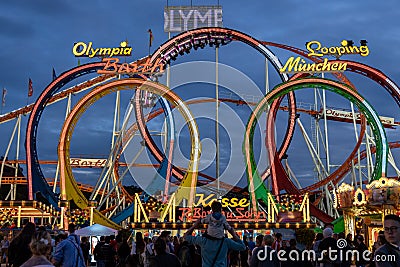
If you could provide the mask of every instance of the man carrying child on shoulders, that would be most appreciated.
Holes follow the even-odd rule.
[[[227,266],[227,255],[229,250],[244,250],[247,248],[237,235],[233,228],[226,222],[226,218],[222,214],[222,206],[220,202],[214,201],[211,206],[212,208],[212,213],[206,216],[206,218],[200,219],[185,233],[184,238],[191,244],[201,246],[202,266],[225,267]],[[203,236],[192,236],[193,231],[203,222],[208,224],[207,233]],[[233,239],[224,238],[224,231],[226,228],[233,237]]]

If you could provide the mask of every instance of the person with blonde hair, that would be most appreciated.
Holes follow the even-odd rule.
[[[32,267],[36,266],[45,267],[54,267],[48,259],[48,257],[51,253],[52,248],[51,243],[51,238],[50,234],[46,231],[45,230],[41,230],[36,232],[31,241],[29,245],[32,253],[32,257],[25,262],[25,263],[20,266],[23,267]]]

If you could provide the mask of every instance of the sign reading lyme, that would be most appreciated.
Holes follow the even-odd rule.
[[[222,6],[166,6],[164,9],[164,32],[180,32],[202,27],[222,27]]]

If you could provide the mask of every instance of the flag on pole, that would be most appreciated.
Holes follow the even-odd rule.
[[[52,72],[52,76],[53,82],[57,77],[57,76],[54,68],[53,66]]]
[[[153,39],[154,39],[151,29],[148,30],[149,36],[149,47],[153,46],[152,45]]]
[[[33,89],[32,82],[31,78],[29,78],[28,89],[28,97],[31,97],[33,94]]]
[[[4,87],[2,93],[2,106],[5,106],[6,97],[7,91]]]

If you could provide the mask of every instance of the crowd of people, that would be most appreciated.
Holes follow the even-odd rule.
[[[103,267],[196,267],[200,266],[209,267],[304,267],[348,267],[352,266],[361,267],[400,267],[400,217],[393,215],[387,215],[384,219],[384,229],[373,246],[373,250],[369,254],[362,235],[356,235],[353,241],[352,235],[334,234],[331,226],[327,225],[323,232],[316,234],[313,244],[305,249],[314,251],[316,257],[312,258],[310,253],[304,254],[297,246],[296,239],[291,239],[286,243],[279,232],[273,235],[257,235],[254,242],[252,236],[240,238],[233,229],[219,213],[220,207],[217,203],[213,210],[214,215],[208,216],[207,221],[209,226],[205,234],[194,235],[194,230],[202,224],[205,220],[199,220],[180,237],[171,235],[171,231],[163,231],[159,234],[151,237],[143,237],[142,232],[136,232],[134,239],[130,242],[121,235],[101,237],[99,241],[92,251],[96,266]],[[10,241],[6,235],[1,242],[2,250],[2,259],[11,267],[49,266],[82,267],[93,265],[90,258],[90,246],[87,237],[80,237],[75,234],[75,224],[70,224],[68,228],[69,235],[59,234],[54,239],[44,227],[37,227],[29,221],[17,236]],[[344,257],[347,251],[358,251],[358,255],[367,255],[368,258],[359,257],[358,259]],[[336,250],[341,257],[332,258],[326,251]],[[229,231],[233,238],[221,236],[225,229]],[[389,255],[393,254],[394,258],[388,259]],[[338,240],[347,241],[339,244]]]
[[[256,237],[256,247],[252,250],[249,262],[250,267],[259,267],[263,266],[274,267],[301,266],[320,267],[400,267],[400,217],[396,215],[386,215],[384,218],[384,231],[379,232],[377,240],[372,247],[372,251],[369,251],[365,243],[363,235],[358,235],[353,239],[351,234],[346,235],[343,233],[335,234],[333,231],[333,225],[327,225],[323,232],[316,234],[312,247],[307,248],[307,254],[297,248],[295,239],[291,239],[288,246],[282,240],[282,235],[278,233],[273,237],[269,235]]]

